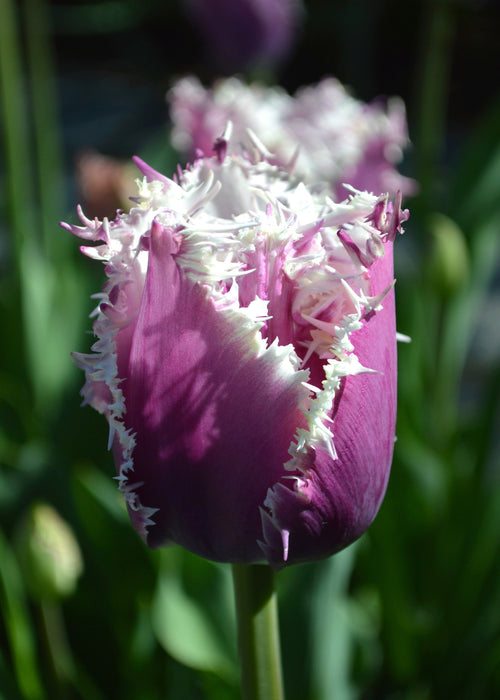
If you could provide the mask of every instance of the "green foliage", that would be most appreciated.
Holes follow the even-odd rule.
[[[234,615],[229,603],[232,594],[230,568],[202,561],[193,555],[181,553],[178,548],[163,551],[158,582],[151,608],[152,624],[156,637],[164,649],[178,662],[196,670],[214,673],[237,687],[238,675],[236,652],[234,645]],[[228,639],[228,631],[233,632]]]

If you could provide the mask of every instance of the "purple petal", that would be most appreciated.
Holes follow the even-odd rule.
[[[133,453],[134,471],[127,475],[143,508],[158,508],[147,536],[147,544],[155,548],[170,539],[201,555],[215,560],[248,561],[263,559],[257,541],[261,538],[260,507],[270,486],[280,478],[295,431],[305,421],[301,408],[309,392],[301,385],[306,373],[283,370],[283,359],[277,360],[275,347],[258,354],[258,343],[250,343],[248,336],[226,312],[218,310],[202,285],[189,281],[175,263],[176,247],[170,231],[154,222],[152,231],[149,264],[143,297],[133,336],[123,387],[126,409],[125,424],[137,436]],[[132,522],[141,530],[142,512],[131,510]]]
[[[265,538],[262,547],[271,563],[276,567],[327,556],[341,549],[359,537],[373,521],[384,495],[389,475],[393,451],[397,396],[396,387],[397,368],[394,293],[392,289],[384,300],[384,307],[351,336],[355,352],[362,364],[376,370],[378,374],[359,374],[345,378],[332,429],[337,456],[334,460],[325,450],[316,450],[310,467],[304,477],[308,481],[299,491],[282,481],[269,493],[266,503],[272,515],[271,522],[264,522]],[[374,263],[370,270],[372,286],[371,294],[379,294],[392,280],[392,244],[388,242],[385,256]],[[282,532],[289,532],[288,552],[283,552]]]
[[[162,174],[157,171],[150,166],[137,156],[133,156],[133,160],[136,166],[139,170],[146,178],[148,182],[158,181],[162,182],[168,186],[170,186],[171,181]]]
[[[190,16],[200,29],[214,58],[227,70],[233,71],[242,69],[253,63],[274,63],[285,57],[291,48],[302,11],[301,3],[296,0],[226,0],[190,0]]]

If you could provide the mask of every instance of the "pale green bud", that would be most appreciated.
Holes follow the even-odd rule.
[[[443,297],[452,296],[465,286],[469,277],[469,254],[463,232],[453,220],[442,214],[435,213],[430,220],[430,229],[433,239],[433,245],[430,260],[430,274],[437,289]]]
[[[48,504],[40,503],[33,505],[18,534],[17,542],[20,561],[26,583],[33,597],[38,600],[59,598],[70,595],[75,589],[77,581],[83,570],[83,560],[78,543],[68,523]]]

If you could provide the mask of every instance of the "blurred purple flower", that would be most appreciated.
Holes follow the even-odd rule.
[[[249,142],[247,128],[251,129],[275,155],[275,161],[283,165],[292,162],[296,175],[311,182],[322,180],[330,183],[337,199],[345,197],[344,183],[376,194],[401,191],[406,196],[416,191],[416,183],[398,172],[397,167],[409,142],[408,137],[404,103],[398,98],[366,104],[353,98],[335,78],[325,78],[316,85],[300,88],[294,98],[279,87],[268,88],[256,83],[249,86],[235,78],[220,80],[208,91],[194,76],[180,79],[170,90],[168,97],[173,125],[172,137],[174,146],[192,156],[198,151],[210,156],[214,139],[222,132],[228,119],[233,122],[235,139],[245,143]]]
[[[80,209],[81,226],[63,225],[74,234],[96,245],[84,245],[81,252],[104,263],[107,280],[95,311],[93,354],[74,354],[85,373],[84,400],[107,417],[119,481],[134,527],[151,548],[173,541],[208,559],[233,562],[267,561],[275,568],[328,556],[358,538],[374,519],[385,492],[392,457],[396,410],[396,343],[392,251],[393,241],[407,215],[395,201],[352,190],[347,200],[335,204],[323,190],[308,188],[271,163],[256,139],[253,151],[233,151],[225,137],[218,139],[214,157],[201,158],[171,181],[136,158],[143,176],[135,206],[128,214],[119,212],[113,222],[86,219]]]
[[[232,72],[256,65],[273,65],[287,56],[293,44],[303,10],[301,0],[189,0],[186,4],[189,16],[196,25],[205,39],[211,54],[226,72]]]

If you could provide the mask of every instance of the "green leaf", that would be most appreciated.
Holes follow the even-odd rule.
[[[461,226],[468,228],[473,225],[487,223],[493,216],[500,216],[500,98],[497,98],[481,123],[475,130],[465,153],[458,165],[456,177],[450,183],[450,213]]]
[[[357,545],[353,545],[323,562],[317,569],[317,575],[312,604],[312,647],[311,661],[313,678],[312,683],[318,698],[325,699],[350,700],[355,694],[351,680],[354,640],[356,634],[353,616],[354,606],[350,601],[348,592],[350,580],[356,556]]]
[[[206,612],[205,604],[187,594],[183,586],[178,565],[181,560],[175,557],[177,553],[167,549],[164,560],[170,559],[167,566],[163,566],[159,577],[158,584],[152,606],[152,622],[155,633],[161,645],[172,657],[182,664],[201,671],[210,671],[232,682],[236,680],[238,675],[236,663],[231,654],[226,650],[220,634]],[[173,553],[174,557],[168,557]]]
[[[16,561],[8,542],[0,531],[0,606],[10,647],[15,676],[22,695],[25,700],[42,700],[45,696],[37,667],[36,658],[35,630],[29,615],[22,578]]]
[[[117,483],[106,474],[100,471],[92,465],[85,465],[78,468],[75,472],[75,482],[82,487],[87,494],[102,508],[104,512],[114,520],[122,524],[128,523],[128,518],[123,495],[119,491]]]

